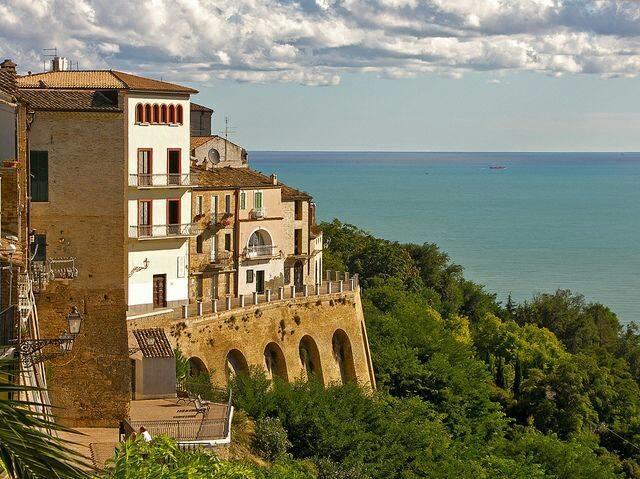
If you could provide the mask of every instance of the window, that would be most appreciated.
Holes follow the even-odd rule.
[[[158,123],[160,118],[159,104],[154,104],[153,107],[152,114],[151,123]]]
[[[246,273],[246,282],[249,283],[253,283],[254,279],[254,271],[252,270],[247,270]]]
[[[198,195],[196,198],[196,210],[195,212],[198,216],[203,214],[203,197],[202,195]]]
[[[152,109],[150,104],[146,104],[144,108],[144,122],[148,123],[151,122],[152,118]]]
[[[230,294],[231,290],[231,274],[229,273],[225,273],[225,294]]]
[[[245,192],[241,192],[240,195],[240,209],[242,210],[246,209],[246,194]]]
[[[183,107],[180,105],[178,105],[176,109],[176,113],[177,119],[176,118],[177,123],[182,124],[183,122]]]
[[[295,203],[295,220],[301,220],[303,219],[302,216],[303,215],[302,210],[302,201],[300,200],[296,200]]]
[[[165,104],[162,104],[160,110],[160,123],[165,124],[168,122],[167,107]]]
[[[230,233],[226,233],[225,236],[225,250],[227,251],[231,251],[231,235]]]
[[[294,255],[298,255],[302,254],[302,229],[295,229],[294,234]]]
[[[216,260],[217,250],[217,241],[218,237],[219,236],[215,235],[211,238],[211,240],[210,261],[213,262],[217,261]]]
[[[46,235],[42,234],[35,234],[33,243],[30,246],[31,250],[31,254],[33,258],[33,261],[40,261],[44,262],[46,259]]]
[[[214,219],[216,219],[218,211],[218,200],[217,196],[213,195],[212,194],[211,199],[210,211]]]
[[[169,108],[169,123],[173,124],[176,120],[176,116],[175,107],[174,105],[170,105]]]
[[[286,284],[290,284],[290,267],[286,266],[285,265],[284,272],[284,283]]]
[[[136,105],[136,115],[135,119],[136,123],[140,123],[144,122],[144,109],[143,105],[140,103]]]
[[[229,214],[230,212],[231,214],[231,195],[225,195],[225,213]]]
[[[203,245],[204,239],[202,234],[201,234],[196,237],[196,253],[200,254],[203,253]]]
[[[151,236],[152,230],[152,204],[151,200],[139,200],[138,205],[138,228],[139,236]]]
[[[261,191],[256,191],[254,194],[254,208],[257,209],[262,209],[263,207],[263,192]]]
[[[48,202],[48,151],[30,151],[30,180],[31,200],[34,202]]]

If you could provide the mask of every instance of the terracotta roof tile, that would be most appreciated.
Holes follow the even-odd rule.
[[[190,145],[191,150],[192,150],[201,146],[209,141],[214,138],[216,138],[216,136],[210,135],[206,136],[191,136]]]
[[[193,111],[199,111],[210,112],[214,112],[214,110],[208,107],[192,102],[191,102],[190,106],[190,110]]]
[[[118,105],[117,96],[102,91],[88,90],[51,90],[25,89],[20,91],[20,98],[29,104],[34,110],[65,111],[121,111]]]
[[[144,358],[169,358],[174,357],[174,352],[163,329],[159,328],[155,328],[151,329],[137,329],[132,331]]]
[[[69,71],[53,71],[18,77],[17,81],[20,88],[77,89],[119,89],[183,93],[198,93],[195,89],[162,81],[142,77],[118,71],[104,70],[73,70]]]
[[[191,172],[192,180],[195,188],[216,188],[221,189],[226,188],[230,189],[245,188],[280,188],[282,193],[282,201],[292,201],[298,199],[303,199],[308,200],[312,197],[306,193],[288,186],[280,182],[274,186],[270,177],[249,168],[234,168],[230,167],[214,168],[210,170],[205,170],[198,167],[192,167]]]

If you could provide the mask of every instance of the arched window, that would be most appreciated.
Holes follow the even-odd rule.
[[[152,116],[152,108],[150,104],[146,104],[145,107],[144,123],[145,122],[151,122]]]
[[[176,109],[177,121],[177,123],[182,124],[183,124],[183,107],[180,105],[178,105]]]
[[[158,104],[154,104],[153,107],[153,114],[152,116],[151,123],[158,123],[160,118],[159,106]]]
[[[142,123],[144,120],[144,109],[143,105],[140,103],[136,105],[136,117],[135,119],[136,123]]]
[[[174,105],[170,105],[169,108],[169,123],[175,123],[176,118],[175,111],[175,107]]]
[[[168,122],[167,110],[167,106],[164,104],[162,104],[161,107],[161,112],[160,123],[165,124]]]

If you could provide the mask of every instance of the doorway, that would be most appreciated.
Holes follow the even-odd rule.
[[[180,221],[180,199],[168,199],[167,202],[167,235],[177,235],[181,234]]]
[[[166,307],[166,274],[160,275],[153,275],[153,308],[162,308]]]
[[[299,260],[295,262],[294,267],[294,284],[297,291],[301,291],[303,288],[303,265],[302,261]]]
[[[181,150],[177,149],[170,149],[168,152],[168,185],[181,185]]]
[[[264,293],[265,279],[265,274],[264,270],[257,270],[255,273],[256,277],[255,279],[256,287],[256,291],[259,295]]]

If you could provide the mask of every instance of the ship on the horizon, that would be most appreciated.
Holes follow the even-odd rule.
[[[506,166],[500,165],[493,165],[489,166],[489,169],[498,170],[503,170],[507,168]]]

